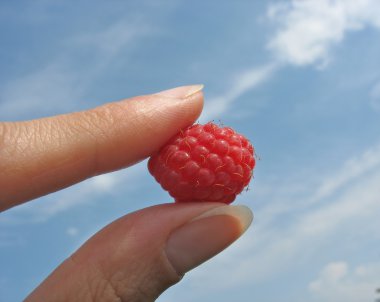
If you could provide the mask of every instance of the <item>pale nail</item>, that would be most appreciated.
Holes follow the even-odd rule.
[[[224,206],[218,207],[203,213],[190,221],[173,232],[170,236],[167,242],[166,251],[167,256],[177,273],[181,275],[214,256],[226,248],[244,233],[251,223],[253,218],[253,214],[247,206]]]
[[[186,98],[202,90],[204,86],[205,85],[199,85],[183,86],[175,88],[162,91],[155,94],[167,97],[176,98]]]

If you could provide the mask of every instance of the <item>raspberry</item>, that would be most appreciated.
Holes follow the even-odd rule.
[[[255,165],[254,149],[249,141],[229,127],[220,127],[211,122],[204,125],[195,124],[185,129],[176,135],[154,155],[149,159],[148,166],[149,171],[161,185],[177,202],[188,201],[207,201],[220,202],[228,204],[234,201],[236,197],[248,184],[252,176],[253,169]]]

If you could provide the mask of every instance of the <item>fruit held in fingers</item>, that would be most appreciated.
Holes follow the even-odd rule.
[[[236,133],[231,127],[220,127],[213,123],[208,123],[204,125],[196,124],[182,130],[148,160],[148,168],[150,172],[166,191],[178,202],[194,201],[231,203],[243,190],[250,182],[255,164],[254,149],[251,143],[243,135]]]

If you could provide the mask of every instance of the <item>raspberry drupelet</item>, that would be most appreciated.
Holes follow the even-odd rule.
[[[154,155],[148,160],[148,168],[150,172],[161,185],[177,202],[194,201],[205,201],[220,202],[228,204],[234,201],[236,197],[250,182],[255,164],[254,149],[250,142],[242,135],[238,134],[231,127],[220,127],[211,122],[204,125],[196,124],[182,130],[176,135]]]

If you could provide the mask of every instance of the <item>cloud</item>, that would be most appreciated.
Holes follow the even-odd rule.
[[[288,65],[303,66],[314,65],[320,68],[326,67],[332,58],[332,51],[345,37],[347,33],[362,30],[367,27],[380,28],[380,2],[376,0],[315,0],[303,1],[293,0],[288,2],[281,2],[269,5],[267,11],[267,17],[270,22],[275,25],[275,34],[269,40],[267,47],[274,55],[273,61],[260,67],[255,67],[245,72],[238,74],[235,79],[224,93],[207,100],[202,120],[207,121],[223,114],[228,111],[233,102],[245,93],[268,80],[281,67]],[[374,88],[371,94],[373,98],[373,106],[378,107],[378,89]]]
[[[362,175],[364,175],[373,170],[380,168],[380,144],[366,151],[362,154],[358,156],[351,159],[347,160],[338,172],[331,176],[326,178],[323,182],[317,189],[313,197],[312,202],[318,201],[332,194],[342,187],[350,184],[354,180],[358,178]]]
[[[336,284],[338,282],[344,277],[347,275],[348,270],[348,266],[346,262],[341,261],[339,262],[334,262],[330,263],[324,267],[320,274],[319,278],[317,280],[313,281],[309,284],[309,289],[314,292],[327,290],[326,289],[326,285]]]
[[[312,295],[312,301],[324,301],[328,302],[345,301],[349,302],[370,301],[374,301],[375,297],[375,289],[379,287],[380,263],[370,263],[358,266],[350,270],[348,264],[343,261],[328,263],[321,271],[317,279],[309,283],[309,290]]]
[[[266,81],[272,76],[276,69],[276,64],[269,64],[262,66],[253,68],[243,72],[239,73],[232,82],[232,85],[228,87],[228,91],[226,91],[221,95],[209,98],[205,104],[205,108],[202,114],[202,121],[209,121],[216,117],[217,117],[226,112],[235,101],[244,94],[255,88]]]
[[[349,32],[361,30],[368,26],[380,28],[380,2],[376,0],[320,0],[300,1],[294,0],[290,2],[283,2],[270,5],[268,10],[267,17],[273,22],[279,24],[279,28],[273,38],[268,42],[268,48],[274,52],[277,60],[284,63],[288,63],[299,66],[303,65],[316,64],[323,67],[330,61],[332,48],[344,39],[346,34]]]
[[[83,33],[67,39],[65,44],[74,45],[75,48],[84,48],[88,50],[90,49],[96,52],[101,59],[95,63],[100,64],[114,58],[119,54],[133,48],[136,40],[148,34],[159,31],[157,28],[153,30],[147,23],[126,20],[122,19],[115,22],[109,26],[96,31]]]

